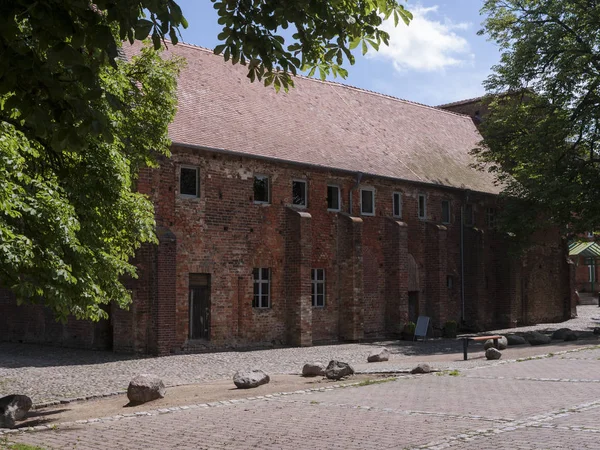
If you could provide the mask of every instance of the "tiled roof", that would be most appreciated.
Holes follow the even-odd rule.
[[[169,131],[173,143],[220,149],[257,156],[400,179],[468,189],[482,192],[497,193],[500,189],[494,185],[492,175],[468,167],[475,160],[469,154],[481,138],[471,119],[459,114],[336,83],[298,77],[289,93],[276,93],[272,87],[265,88],[260,82],[250,83],[244,66],[234,66],[209,50],[185,44],[169,45],[167,55],[171,52],[187,58],[187,66],[180,76],[178,91],[179,109]]]
[[[454,106],[463,105],[480,102],[483,100],[484,96],[481,96],[472,98],[468,99],[465,99],[449,103],[438,105],[437,104],[436,108],[444,108]]]

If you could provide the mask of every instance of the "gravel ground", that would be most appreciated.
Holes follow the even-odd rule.
[[[497,364],[475,355],[467,361],[462,361],[462,345],[460,341],[445,339],[433,339],[424,342],[390,341],[371,343],[330,345],[304,348],[284,348],[241,352],[237,351],[200,354],[176,355],[158,358],[142,358],[111,353],[12,343],[0,343],[0,396],[16,393],[29,395],[35,403],[102,395],[125,390],[131,378],[140,373],[152,373],[161,377],[167,386],[187,384],[229,378],[239,369],[250,368],[259,368],[274,374],[299,373],[304,363],[312,361],[328,362],[332,358],[352,363],[358,371],[389,371],[410,369],[420,362],[428,362],[438,369],[466,369],[474,367]],[[568,327],[575,330],[589,330],[595,326],[592,317],[600,317],[600,309],[596,306],[580,306],[578,310],[579,317],[559,324],[545,324],[508,330],[512,332]],[[390,362],[375,365],[366,364],[366,357],[373,350],[382,346],[388,347],[391,353]],[[517,358],[551,351],[529,347],[511,353],[508,358]]]

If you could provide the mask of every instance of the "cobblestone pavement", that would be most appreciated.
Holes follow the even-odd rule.
[[[393,371],[410,369],[420,362],[427,362],[440,369],[457,369],[462,370],[473,367],[498,365],[483,358],[480,345],[472,348],[468,362],[462,359],[462,342],[448,339],[436,339],[422,342],[393,341],[363,344],[347,344],[298,348],[285,348],[250,351],[236,351],[215,353],[180,355],[157,358],[139,358],[107,352],[99,352],[22,344],[0,343],[0,396],[15,393],[28,394],[36,404],[70,399],[104,395],[124,391],[132,377],[140,373],[152,373],[161,377],[167,386],[196,383],[212,380],[230,378],[237,370],[249,367],[262,369],[270,373],[299,373],[304,363],[312,361],[328,362],[332,358],[352,363],[358,371]],[[600,308],[593,306],[580,306],[578,313],[579,318],[558,324],[542,324],[535,327],[511,329],[511,332],[533,329],[556,329],[562,327],[589,331],[595,324],[591,317],[600,316]],[[516,347],[508,349],[504,354],[503,359],[527,358],[533,355],[570,349],[579,346],[592,345],[599,342],[582,340],[575,343],[563,343],[549,347]],[[392,354],[389,362],[375,365],[366,364],[366,358],[370,351],[382,345],[388,346]]]
[[[463,369],[457,376],[445,373],[400,377],[388,382],[344,388],[329,388],[207,404],[167,409],[61,425],[57,429],[17,432],[5,435],[9,441],[41,446],[50,449],[237,449],[255,448],[268,449],[446,449],[474,450],[533,449],[599,449],[600,433],[600,349],[594,348],[517,362]]]

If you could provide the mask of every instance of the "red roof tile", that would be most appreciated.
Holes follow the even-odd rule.
[[[260,82],[250,83],[244,66],[234,66],[209,50],[185,44],[170,45],[166,55],[173,53],[187,58],[187,66],[181,74],[178,89],[179,109],[170,129],[170,137],[174,143],[220,149],[257,156],[400,179],[493,193],[500,191],[494,184],[492,175],[468,167],[475,160],[469,154],[481,137],[470,118],[459,114],[336,83],[298,77],[289,93],[276,93],[272,87],[265,88]]]

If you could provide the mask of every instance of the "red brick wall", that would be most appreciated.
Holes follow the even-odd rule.
[[[305,343],[378,337],[400,330],[408,312],[406,290],[394,301],[391,293],[399,289],[398,273],[406,273],[406,259],[410,253],[419,267],[420,285],[420,314],[431,316],[435,327],[442,327],[446,320],[460,321],[462,317],[460,266],[460,209],[465,192],[363,176],[359,186],[375,188],[375,217],[360,215],[360,194],[354,175],[194,150],[176,148],[172,159],[164,162],[159,175],[153,174],[151,191],[157,205],[157,221],[175,234],[177,242],[176,326],[175,339],[178,346],[194,345],[188,342],[188,273],[210,273],[212,277],[211,339],[204,346],[243,345],[295,342],[300,334]],[[516,262],[506,256],[506,247],[493,240],[485,222],[485,209],[496,201],[492,196],[470,193],[468,202],[474,205],[474,227],[465,227],[465,321],[479,327],[526,319],[517,315]],[[251,272],[254,267],[271,267],[271,308],[264,310],[252,308],[253,285]],[[285,207],[291,204],[291,182],[298,178],[308,180],[307,231],[300,232],[293,212]],[[180,164],[200,167],[200,196],[196,199],[183,199],[177,195]],[[310,301],[310,269],[306,254],[313,268],[324,268],[326,272],[326,307],[302,311]],[[352,213],[363,220],[355,223],[350,217],[326,211],[326,187],[329,182],[341,186],[342,210],[347,212],[352,191]],[[258,205],[253,202],[253,173],[269,175],[271,183],[271,205]],[[403,241],[385,224],[392,217],[392,192],[402,192],[402,221],[406,224]],[[536,271],[528,271],[528,282],[537,289],[550,285],[556,287],[568,278],[550,282]],[[441,200],[451,201],[451,222],[441,227]],[[418,193],[427,196],[427,216],[425,221],[417,217]],[[541,316],[556,317],[555,309],[537,307]]]
[[[12,293],[4,289],[0,289],[0,341],[48,344],[77,348],[110,349],[112,344],[112,336],[109,320],[102,320],[98,322],[76,320],[71,316],[66,323],[56,321],[51,310],[43,306],[26,304],[18,306]]]
[[[565,249],[557,235],[545,235],[523,260],[510,257],[500,235],[485,225],[485,210],[497,200],[492,196],[469,192],[468,200],[474,207],[475,226],[464,228],[465,306],[463,318],[461,291],[460,209],[467,196],[463,191],[363,176],[359,185],[375,189],[375,216],[361,216],[357,175],[321,169],[175,147],[172,158],[162,160],[160,169],[141,171],[137,188],[154,199],[160,246],[144,245],[134,261],[139,270],[139,279],[127,281],[133,292],[134,302],[129,311],[113,310],[112,320],[114,348],[119,351],[165,354],[174,351],[291,343],[302,346],[317,342],[383,337],[400,332],[408,317],[408,260],[414,257],[419,277],[419,314],[431,316],[434,328],[441,328],[446,320],[463,321],[474,328],[561,319],[571,314],[569,267],[566,263]],[[210,341],[189,341],[189,273],[211,275]],[[253,268],[271,268],[271,308],[253,309]],[[179,167],[183,165],[199,167],[201,193],[197,199],[179,197]],[[312,308],[310,294],[310,268],[326,269],[326,307]],[[253,177],[256,173],[270,176],[271,204],[253,204]],[[290,207],[293,178],[308,181],[308,208],[300,210]],[[327,211],[326,196],[328,182],[341,187],[341,213]],[[392,192],[402,192],[402,218],[392,218]],[[451,201],[451,223],[441,225],[441,200]],[[417,217],[418,194],[427,195],[427,214],[424,220]],[[0,330],[0,338],[5,339],[9,333]],[[40,324],[41,317],[27,323]]]

